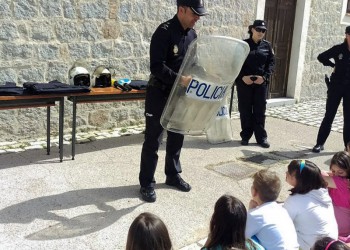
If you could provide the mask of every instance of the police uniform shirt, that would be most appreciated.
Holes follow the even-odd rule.
[[[334,70],[331,76],[331,82],[336,82],[346,84],[350,84],[350,52],[349,50],[346,42],[344,42],[344,43],[336,45],[324,52],[320,54],[317,58],[324,66],[329,66],[334,68]],[[334,59],[333,63],[330,59]]]
[[[243,40],[249,44],[250,50],[249,54],[242,67],[242,69],[239,75],[240,80],[243,76],[250,75],[258,75],[262,76],[267,80],[274,70],[275,61],[274,63],[274,55],[271,46],[269,42],[265,40],[260,41],[256,44],[250,37],[249,39]]]
[[[171,88],[177,76],[177,73],[179,70],[190,43],[197,37],[196,33],[194,29],[190,29],[184,30],[176,14],[173,18],[163,23],[157,28],[152,37],[150,47],[150,66],[151,74],[153,75],[164,84],[168,85]]]

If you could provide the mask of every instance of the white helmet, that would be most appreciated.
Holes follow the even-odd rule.
[[[110,87],[111,85],[111,73],[108,68],[105,68],[107,67],[101,65],[101,66],[96,67],[92,76],[91,77],[91,83],[93,87]]]
[[[84,67],[78,66],[76,67],[72,67],[69,71],[68,75],[69,79],[69,83],[72,85],[79,86],[85,86],[90,87],[90,76],[88,71]]]

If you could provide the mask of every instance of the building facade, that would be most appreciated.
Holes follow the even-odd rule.
[[[76,60],[84,60],[90,73],[99,65],[105,65],[118,78],[142,79],[147,80],[149,73],[149,46],[151,35],[160,23],[173,17],[176,12],[176,0],[58,0],[54,1],[42,0],[2,0],[0,4],[0,84],[9,81],[16,82],[19,87],[26,81],[43,82],[54,80],[68,82],[68,71]],[[313,98],[325,98],[326,88],[323,80],[325,73],[331,73],[316,60],[317,55],[334,44],[342,42],[344,35],[344,29],[348,22],[346,13],[347,0],[208,0],[204,2],[211,15],[202,18],[195,27],[199,35],[222,35],[242,39],[247,38],[247,27],[256,19],[266,19],[268,23],[267,39],[272,41],[279,67],[271,84],[271,98],[288,97],[301,101]],[[129,126],[143,123],[144,101],[92,104],[78,104],[77,131]],[[15,140],[19,138],[45,137],[46,113],[45,108],[0,111],[0,141]],[[65,131],[71,129],[72,115],[72,104],[66,100],[65,107]],[[52,108],[52,132],[58,131],[58,109]]]

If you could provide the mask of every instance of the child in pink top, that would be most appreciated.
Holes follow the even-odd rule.
[[[325,173],[324,178],[328,185],[328,191],[333,203],[335,216],[338,224],[339,235],[339,239],[345,242],[350,242],[350,186],[349,182],[350,176],[350,155],[347,151],[342,151],[337,153],[333,156],[331,160],[330,167],[331,172]]]

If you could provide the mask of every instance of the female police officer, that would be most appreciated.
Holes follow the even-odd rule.
[[[345,30],[345,38],[343,43],[336,45],[320,54],[317,58],[324,66],[329,66],[333,68],[333,72],[331,76],[330,82],[327,93],[326,111],[318,133],[316,144],[311,151],[318,153],[324,149],[324,145],[330,133],[333,121],[337,112],[341,99],[343,99],[343,114],[344,118],[343,137],[344,144],[346,148],[348,142],[350,142],[350,50],[350,25]],[[330,59],[334,59],[333,63]]]
[[[241,142],[242,145],[248,145],[249,140],[254,133],[257,143],[264,148],[269,148],[270,146],[267,140],[267,134],[265,128],[266,95],[267,93],[267,82],[274,69],[274,55],[270,43],[263,39],[264,36],[267,29],[265,21],[261,20],[255,20],[253,24],[249,26],[248,34],[249,33],[251,37],[245,40],[250,46],[250,52],[245,62],[242,67],[241,71],[236,80],[238,101],[238,108],[240,113],[241,127],[242,130],[240,134],[242,139]]]
[[[156,199],[156,194],[154,190],[155,183],[154,174],[156,169],[158,158],[158,150],[162,139],[163,129],[160,123],[160,118],[164,108],[171,89],[173,85],[189,45],[197,36],[193,28],[196,22],[203,16],[207,14],[203,4],[203,0],[177,0],[177,13],[173,18],[162,24],[157,28],[152,37],[150,47],[150,66],[151,74],[147,89],[145,104],[145,111],[146,123],[145,140],[142,148],[139,179],[141,187],[140,192],[143,200],[153,203]],[[183,143],[184,135],[168,131],[167,134],[167,139],[165,163],[166,184],[175,187],[180,190],[186,192],[190,191],[191,186],[181,178],[179,174],[181,173],[180,154]],[[181,83],[186,86],[191,79],[190,76],[181,76]]]

